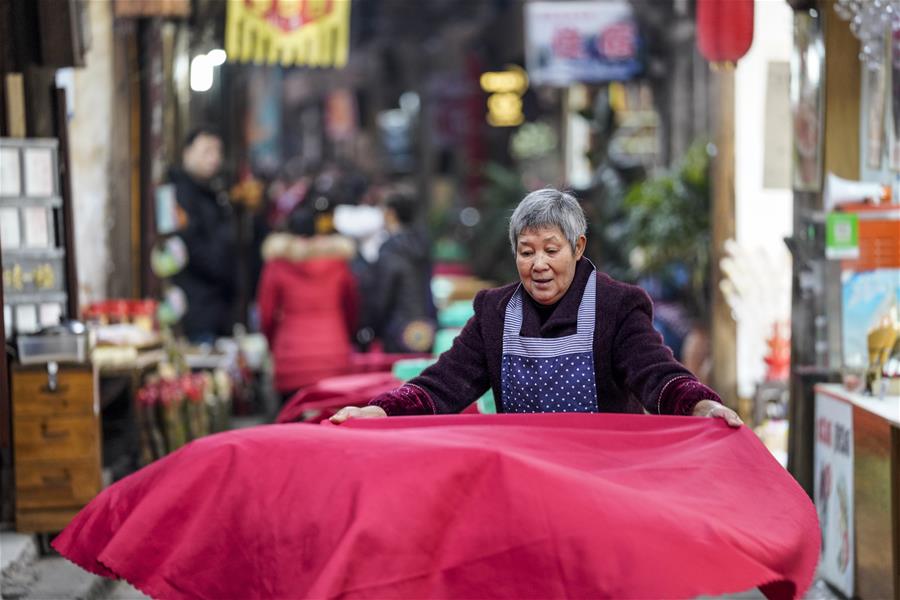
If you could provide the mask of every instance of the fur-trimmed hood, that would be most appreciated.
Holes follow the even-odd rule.
[[[268,236],[263,242],[261,252],[264,260],[269,261],[279,259],[298,262],[322,258],[329,258],[349,260],[355,255],[355,244],[351,239],[340,235],[320,235],[312,237],[303,237],[287,233],[276,233]]]

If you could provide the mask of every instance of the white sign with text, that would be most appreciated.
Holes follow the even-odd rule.
[[[847,597],[852,597],[854,589],[854,519],[853,493],[854,489],[853,468],[853,428],[852,405],[818,392],[816,396],[815,425],[815,500],[822,533],[822,549],[819,571],[823,578],[836,587]]]

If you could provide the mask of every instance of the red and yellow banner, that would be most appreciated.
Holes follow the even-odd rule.
[[[228,0],[226,36],[226,50],[230,61],[289,66],[339,67],[346,64],[349,52],[350,0]]]

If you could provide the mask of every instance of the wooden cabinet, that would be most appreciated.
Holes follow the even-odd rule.
[[[820,384],[816,386],[816,423],[815,458],[817,475],[815,489],[820,521],[823,528],[823,555],[819,565],[819,575],[837,587],[844,595],[867,600],[900,599],[900,396],[873,397],[847,392],[840,385]],[[847,539],[852,548],[843,564],[839,559],[842,538]],[[841,483],[845,485],[843,496],[840,492]],[[842,516],[845,509],[852,514]]]
[[[16,522],[18,531],[53,532],[62,530],[76,513],[101,490],[101,436],[96,379],[90,366],[60,366],[55,386],[50,387],[47,370],[42,367],[17,367],[12,373],[13,435],[16,499]]]

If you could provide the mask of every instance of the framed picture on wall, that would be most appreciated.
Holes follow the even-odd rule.
[[[794,51],[791,62],[791,107],[794,136],[793,167],[793,188],[798,191],[819,192],[821,185],[822,155],[822,97],[824,58],[824,45],[820,20],[801,10],[794,15]]]
[[[45,326],[55,324],[70,312],[68,289],[74,283],[67,280],[67,250],[62,211],[63,207],[58,167],[58,141],[51,138],[40,139],[0,138],[0,173],[2,180],[0,187],[0,249],[3,271],[3,327],[7,337],[20,333],[31,333]]]
[[[39,326],[38,323],[36,307],[32,304],[19,304],[15,306],[15,320],[16,330],[20,333],[32,333],[38,330]]]
[[[25,241],[25,245],[30,248],[48,248],[50,245],[50,229],[49,210],[43,206],[31,206],[23,209]]]
[[[57,176],[54,163],[54,151],[50,148],[27,148],[23,151],[25,171],[25,195],[29,197],[49,197],[55,194],[55,180]]]
[[[0,207],[0,248],[19,248],[21,244],[21,238],[19,216],[19,209],[13,205],[9,207]]]
[[[16,197],[21,194],[21,168],[18,150],[13,148],[0,148],[0,196]]]

